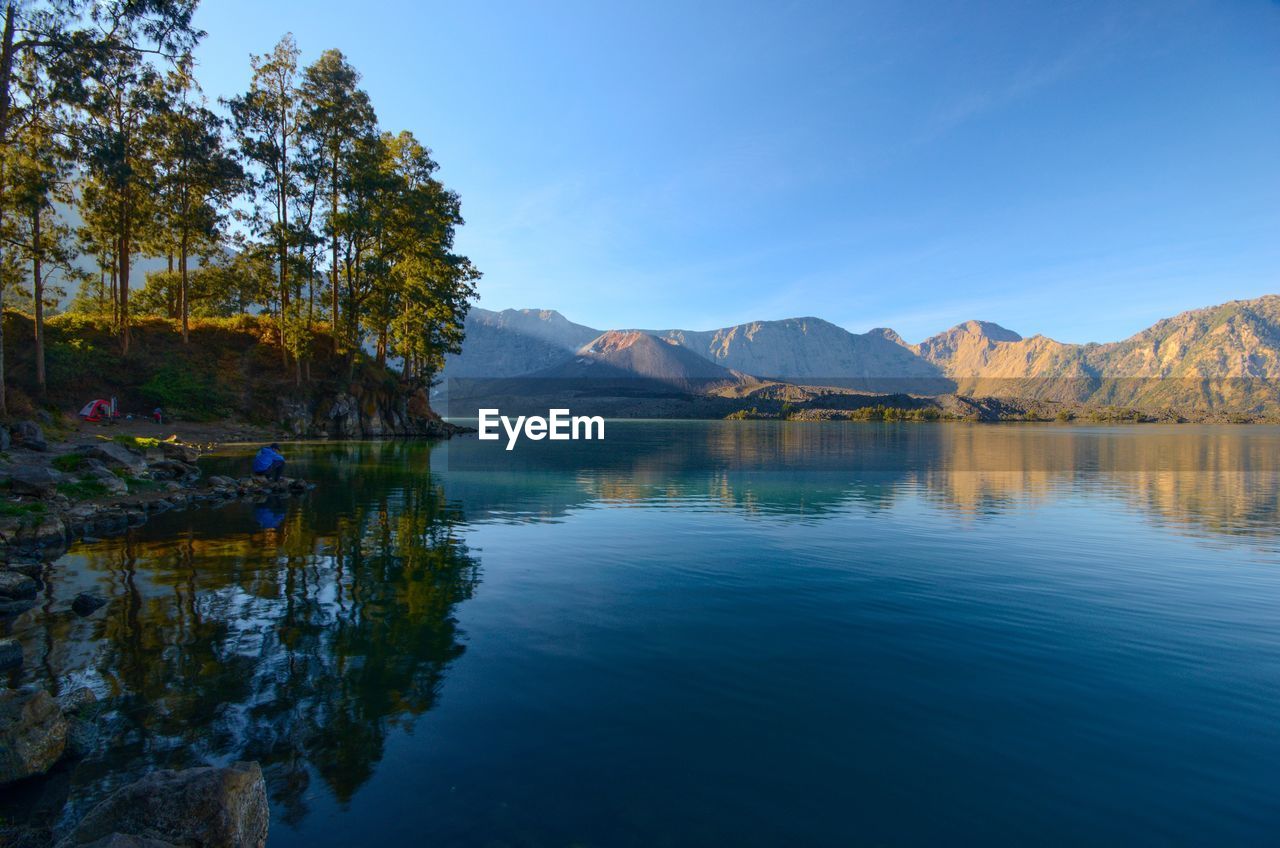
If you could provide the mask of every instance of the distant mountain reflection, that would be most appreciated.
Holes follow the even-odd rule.
[[[497,443],[469,439],[444,446],[432,459],[432,468],[448,474],[449,496],[465,504],[468,520],[552,520],[593,503],[657,503],[812,518],[835,514],[849,507],[886,508],[908,496],[920,496],[942,508],[980,515],[1067,493],[1120,498],[1158,518],[1207,534],[1280,536],[1280,501],[1275,483],[1280,471],[1280,428],[1235,426],[1140,426],[1084,427],[1044,425],[882,424],[743,422],[666,422],[662,425],[611,421],[608,439],[602,443],[522,442],[510,453]]]

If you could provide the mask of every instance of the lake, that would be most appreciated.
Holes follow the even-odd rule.
[[[67,825],[107,791],[155,767],[255,759],[264,765],[272,804],[271,846],[584,846],[1054,844],[1275,845],[1280,812],[1280,428],[737,422],[609,422],[605,442],[494,442],[317,444],[286,446],[292,472],[318,484],[307,496],[160,515],[123,538],[78,545],[51,568],[41,606],[6,626],[23,641],[28,665],[9,682],[92,687],[109,702],[97,753],[0,804]],[[75,593],[91,587],[111,602],[86,620],[65,611]],[[212,457],[205,467],[243,472],[243,455]]]

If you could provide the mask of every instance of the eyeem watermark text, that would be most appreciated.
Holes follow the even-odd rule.
[[[506,450],[511,451],[521,436],[537,441],[546,438],[557,440],[604,439],[604,419],[600,416],[572,416],[569,409],[550,409],[547,417],[535,416],[519,416],[513,420],[500,414],[500,409],[478,409],[478,438],[482,440],[500,440],[499,424],[507,436]]]

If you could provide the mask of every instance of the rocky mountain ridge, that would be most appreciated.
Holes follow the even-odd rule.
[[[1077,403],[1258,412],[1280,408],[1280,295],[1268,295],[1185,312],[1161,321],[1127,339],[1111,343],[1068,344],[1040,335],[1026,337],[992,322],[970,320],[915,344],[906,343],[893,329],[879,328],[858,335],[817,317],[752,322],[708,331],[656,330],[603,333],[572,322],[553,310],[473,310],[462,354],[449,360],[443,376],[510,377],[574,370],[567,364],[580,357],[585,342],[603,337],[625,338],[634,358],[639,349],[658,350],[641,338],[660,339],[729,372],[773,382],[928,396],[948,395],[1018,398]],[[611,352],[609,365],[638,378],[650,377],[616,349]]]

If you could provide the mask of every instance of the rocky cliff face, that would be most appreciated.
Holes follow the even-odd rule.
[[[347,390],[331,394],[317,393],[280,399],[279,418],[282,427],[292,436],[303,438],[353,439],[408,436],[431,437],[447,437],[460,429],[445,422],[432,410],[425,390],[400,387],[374,388],[354,384]]]
[[[972,395],[1067,400],[1113,405],[1261,411],[1280,404],[1280,296],[1273,295],[1183,313],[1162,321],[1124,341],[1104,344],[1064,344],[1040,335],[1025,339],[997,325],[972,321],[924,341],[913,349],[955,381],[957,392]]]
[[[754,322],[705,332],[676,330],[662,331],[661,335],[724,367],[763,378],[794,382],[810,382],[825,385],[864,387],[885,390],[885,381],[896,381],[900,390],[917,390],[923,393],[946,391],[940,370],[905,346],[892,331],[877,330],[858,335],[818,318],[808,317],[775,321]]]
[[[511,309],[495,312],[473,307],[467,316],[464,354],[447,356],[442,378],[445,383],[452,378],[500,378],[526,374],[561,363],[580,347],[599,335],[601,331],[570,322],[554,310]]]

